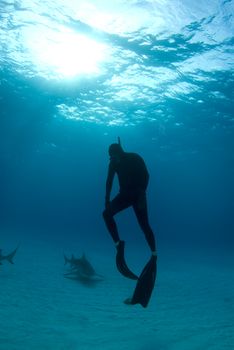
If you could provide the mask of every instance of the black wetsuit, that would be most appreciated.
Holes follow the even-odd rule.
[[[138,154],[123,152],[118,160],[112,159],[110,161],[106,185],[106,208],[103,213],[103,216],[108,230],[113,238],[114,242],[118,242],[120,240],[116,223],[113,217],[119,212],[131,206],[132,206],[136,215],[139,224],[144,234],[149,246],[152,251],[155,251],[155,240],[153,232],[149,224],[148,218],[146,194],[147,184],[148,186],[149,175],[143,159]],[[120,190],[116,197],[111,201],[109,201],[113,180],[116,173],[119,181]]]

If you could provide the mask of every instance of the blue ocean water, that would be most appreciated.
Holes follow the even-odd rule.
[[[143,350],[166,349],[230,349],[234,347],[233,281],[234,215],[234,116],[233,109],[234,91],[233,26],[234,3],[230,0],[202,0],[195,2],[188,0],[141,0],[85,1],[8,0],[0,2],[0,247],[6,253],[20,244],[15,260],[15,266],[8,266],[6,261],[0,268],[1,297],[0,332],[0,349],[116,349]],[[119,276],[114,265],[115,249],[102,220],[108,162],[108,148],[119,136],[125,151],[138,153],[144,158],[151,176],[147,196],[150,222],[155,233],[159,257],[158,276],[152,300],[146,311],[138,307],[131,309],[122,304],[127,289],[132,290],[134,286]],[[63,278],[63,251],[79,256],[85,251],[100,272],[106,274],[106,281],[88,289]],[[140,273],[149,250],[132,212],[129,208],[116,218],[121,238],[127,241],[127,257]],[[114,183],[113,196],[118,192],[118,185]]]

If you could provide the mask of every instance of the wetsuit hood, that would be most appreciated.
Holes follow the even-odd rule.
[[[114,143],[110,145],[109,148],[109,153],[110,157],[117,156],[121,156],[124,152],[120,144]]]
[[[109,154],[111,158],[114,157],[118,157],[118,158],[122,156],[124,153],[123,149],[121,145],[120,137],[118,137],[118,143],[114,143],[109,146]]]

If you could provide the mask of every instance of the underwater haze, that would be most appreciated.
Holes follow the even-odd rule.
[[[57,0],[0,0],[0,248],[5,255],[18,247],[13,266],[4,260],[0,266],[0,350],[55,349],[78,350],[225,350],[234,348],[234,180],[234,58],[233,54],[234,32],[234,0]],[[119,138],[125,152],[138,152],[144,159],[151,177],[147,191],[149,218],[156,239],[158,255],[158,270],[155,288],[148,307],[128,306],[122,302],[134,291],[134,282],[127,280],[118,273],[115,264],[115,248],[102,217],[105,201],[105,187],[109,160],[108,147]],[[116,216],[120,236],[126,243],[126,259],[134,271],[139,274],[151,254],[132,210],[128,209]],[[64,253],[78,257],[85,253],[98,272],[104,276],[103,281],[91,286],[64,278]],[[115,180],[112,199],[118,191],[118,184]]]

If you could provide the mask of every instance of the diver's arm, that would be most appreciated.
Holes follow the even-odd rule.
[[[146,191],[149,181],[149,173],[147,169],[146,165],[143,159],[141,157],[141,171],[139,171],[139,176],[141,180],[140,181],[142,185],[142,189],[145,191]]]
[[[106,190],[105,201],[105,205],[107,206],[110,200],[110,197],[112,186],[115,173],[115,169],[114,168],[112,162],[110,162],[108,172],[106,183]]]

